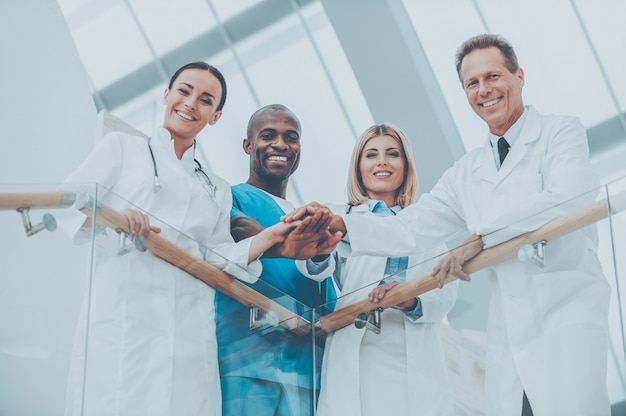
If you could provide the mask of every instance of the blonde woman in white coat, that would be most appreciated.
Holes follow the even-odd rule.
[[[65,413],[73,415],[221,415],[221,400],[214,318],[214,289],[177,268],[147,252],[136,251],[120,256],[106,249],[115,236],[111,231],[99,230],[96,268],[88,298],[79,321],[69,378]],[[254,281],[262,269],[257,259],[268,247],[281,240],[284,229],[269,228],[256,236],[235,244],[230,235],[231,192],[228,183],[208,172],[202,171],[194,156],[196,135],[206,126],[215,124],[220,117],[226,96],[226,86],[222,73],[202,61],[183,66],[175,73],[164,93],[165,115],[163,127],[158,128],[149,140],[117,132],[106,135],[87,158],[66,181],[64,189],[85,190],[91,187],[79,184],[98,184],[98,200],[124,212],[129,219],[131,239],[148,233],[151,229],[196,256],[242,279]],[[76,235],[92,233],[80,217],[76,226],[84,226]]]
[[[326,342],[321,375],[321,390],[317,412],[317,416],[360,416],[388,414],[407,414],[441,416],[452,415],[452,404],[445,360],[442,350],[438,327],[456,300],[457,284],[451,284],[440,290],[433,291],[382,312],[382,328],[379,334],[350,325],[329,335]],[[357,215],[373,211],[377,215],[393,215],[414,201],[417,191],[417,181],[410,143],[401,130],[389,124],[371,126],[361,136],[353,152],[348,180],[348,206],[333,207],[335,211]],[[335,251],[327,261],[322,263],[298,262],[302,272],[313,278],[325,277],[331,272],[342,293],[335,310],[367,298],[372,289],[386,282],[413,278],[431,270],[436,261],[425,261],[433,254],[438,254],[446,249],[436,248],[430,252],[402,258],[363,256],[347,258],[341,256]]]

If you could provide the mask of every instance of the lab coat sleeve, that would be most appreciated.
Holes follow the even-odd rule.
[[[590,162],[587,137],[585,129],[577,118],[551,116],[555,119],[542,123],[542,142],[536,151],[542,152],[534,157],[543,157],[539,172],[524,172],[528,174],[539,174],[542,181],[541,189],[528,195],[524,204],[502,211],[500,215],[489,222],[489,226],[479,228],[476,232],[481,235],[486,246],[491,246],[508,240],[516,236],[536,229],[555,218],[592,203],[599,193],[599,179]]]
[[[347,230],[347,235],[349,237],[350,251],[344,245],[340,254],[347,256],[370,255],[376,256],[393,257],[411,255],[429,250],[438,245],[445,242],[459,233],[467,233],[465,222],[461,217],[458,202],[455,198],[454,190],[450,185],[450,168],[439,181],[430,193],[422,195],[417,202],[399,212],[396,216],[380,217],[368,212],[361,215],[341,214]]]
[[[60,187],[60,191],[81,194],[100,200],[116,182],[119,178],[119,173],[121,169],[123,155],[121,142],[124,138],[121,133],[109,133],[101,140],[97,144],[87,157],[64,181]],[[90,241],[92,229],[82,227],[87,216],[78,210],[71,208],[57,216],[57,221],[60,229],[77,243]],[[99,227],[97,231],[102,232],[105,227]]]
[[[300,273],[309,278],[319,282],[323,281],[334,272],[336,263],[335,259],[336,253],[334,252],[325,259],[319,262],[316,262],[311,259],[303,260],[296,260],[296,266]]]
[[[225,272],[239,279],[248,283],[253,283],[257,281],[262,271],[262,265],[259,259],[253,259],[249,264],[248,261],[251,243],[255,236],[247,238],[235,243],[230,233],[230,212],[232,204],[232,195],[228,186],[223,185],[220,187],[225,188],[219,211],[219,217],[214,232],[215,241],[222,241],[222,243],[206,251],[204,260]]]
[[[250,237],[235,243],[224,243],[211,249],[206,251],[205,258],[206,262],[243,281],[249,283],[255,283],[262,272],[262,266],[259,259],[255,259],[249,263],[247,261],[251,242],[254,237]]]

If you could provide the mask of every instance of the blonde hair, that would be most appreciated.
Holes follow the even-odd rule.
[[[373,138],[381,136],[388,136],[395,140],[401,149],[404,157],[405,165],[404,179],[395,196],[394,203],[403,208],[413,203],[417,195],[418,187],[418,180],[410,142],[406,136],[400,129],[389,123],[385,123],[372,126],[362,133],[353,151],[350,164],[350,169],[348,175],[347,187],[348,197],[348,205],[354,206],[363,204],[369,199],[367,192],[363,184],[360,172],[360,158],[367,142]]]

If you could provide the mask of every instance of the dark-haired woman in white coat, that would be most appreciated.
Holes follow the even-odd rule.
[[[452,401],[445,362],[438,327],[456,300],[457,286],[456,281],[440,290],[432,291],[382,312],[382,326],[380,334],[350,325],[329,335],[326,342],[321,375],[321,389],[316,416],[361,416],[389,414],[431,416],[452,415]],[[415,200],[417,189],[417,179],[409,141],[401,130],[389,124],[371,126],[361,136],[353,152],[348,180],[348,205],[330,207],[336,212],[360,215],[369,212],[382,216],[394,215]],[[380,284],[414,278],[430,271],[437,261],[430,256],[444,252],[445,248],[437,247],[427,253],[420,253],[413,256],[393,258],[366,256],[343,258],[336,250],[327,261],[322,263],[298,262],[302,272],[313,278],[323,278],[331,272],[342,295],[337,302],[336,310],[367,298],[369,293]]]
[[[215,290],[183,271],[148,252],[135,251],[121,256],[107,248],[116,238],[111,229],[97,235],[96,265],[89,296],[80,316],[69,376],[66,413],[73,415],[105,416],[124,415],[221,415],[221,398],[217,359],[214,301]],[[62,188],[69,190],[89,190],[97,182],[97,199],[124,213],[129,219],[131,238],[149,233],[150,228],[188,252],[244,280],[254,281],[261,271],[259,256],[281,238],[286,229],[269,228],[254,237],[234,243],[230,234],[231,191],[227,182],[209,172],[202,171],[195,159],[195,139],[202,129],[219,121],[226,96],[226,85],[222,73],[202,61],[182,66],[173,76],[163,98],[165,109],[164,124],[148,139],[117,132],[107,134],[81,165],[70,176]],[[81,218],[76,218],[77,236],[91,233]]]

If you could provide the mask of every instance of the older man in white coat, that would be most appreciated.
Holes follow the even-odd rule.
[[[348,232],[352,255],[404,255],[446,239],[463,227],[474,233],[463,247],[452,252],[437,265],[434,272],[443,283],[449,273],[465,280],[470,279],[461,269],[463,263],[488,246],[537,228],[556,216],[594,200],[600,183],[589,162],[586,131],[576,117],[542,116],[532,106],[524,106],[521,93],[525,77],[510,44],[498,36],[480,35],[466,41],[457,51],[457,70],[471,107],[489,126],[488,140],[483,147],[469,152],[447,170],[431,192],[396,216],[383,218],[370,215],[333,217],[332,231]],[[489,311],[486,368],[486,415],[491,416],[519,416],[522,412],[536,416],[577,415],[609,416],[610,410],[606,382],[608,339],[608,308],[610,291],[597,258],[597,232],[593,225],[550,242],[545,248],[545,267],[512,258],[489,269],[492,294]]]

